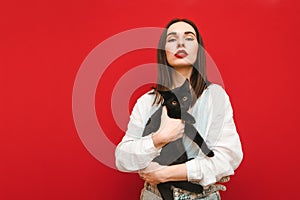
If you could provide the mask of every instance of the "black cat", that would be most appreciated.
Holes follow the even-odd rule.
[[[170,118],[181,119],[185,121],[185,126],[184,133],[190,138],[199,146],[203,153],[209,157],[213,157],[214,155],[213,151],[210,150],[205,142],[201,136],[193,125],[195,121],[194,117],[187,112],[192,102],[192,98],[190,90],[190,85],[187,79],[184,84],[181,86],[172,90],[164,91],[158,91],[164,100],[161,107],[151,116],[147,123],[143,133],[143,137],[157,131],[159,129],[161,120],[162,108],[165,105],[167,109],[167,113]],[[172,165],[184,163],[188,160],[186,152],[184,147],[182,138],[167,144],[162,149],[160,155],[153,160],[161,165]],[[161,183],[157,185],[163,199],[166,200],[173,200],[173,193],[171,187],[172,185],[178,188],[197,193],[201,193],[203,191],[203,187],[201,185],[192,183],[187,181],[170,181],[172,182]]]

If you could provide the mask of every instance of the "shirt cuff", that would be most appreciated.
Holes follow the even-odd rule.
[[[207,186],[216,182],[216,178],[215,176],[207,165],[203,166],[204,165],[203,162],[205,162],[205,159],[201,160],[198,159],[200,158],[195,158],[191,160],[187,162],[186,161],[187,173],[187,177],[189,182],[194,182],[202,185],[203,186]]]
[[[187,172],[187,177],[189,182],[196,181],[198,181],[203,178],[202,177],[200,170],[201,171],[197,164],[195,163],[195,159],[191,160],[186,162]]]

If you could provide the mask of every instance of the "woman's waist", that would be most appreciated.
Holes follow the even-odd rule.
[[[174,194],[174,198],[182,196],[186,196],[185,197],[189,196],[190,199],[197,199],[205,197],[210,195],[220,190],[225,191],[226,189],[227,188],[223,185],[217,184],[214,184],[204,187],[202,192],[196,193],[185,190],[178,188],[172,186],[173,194]],[[145,182],[144,187],[147,190],[151,192],[160,197],[161,197],[161,195],[156,185],[150,185],[149,183]]]

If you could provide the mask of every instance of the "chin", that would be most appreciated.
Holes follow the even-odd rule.
[[[175,62],[170,65],[173,66],[173,67],[176,68],[179,67],[177,68],[189,67],[193,67],[193,65],[191,63],[187,62]]]

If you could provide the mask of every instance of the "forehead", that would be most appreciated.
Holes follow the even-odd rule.
[[[167,34],[171,32],[181,33],[188,32],[188,31],[193,32],[196,36],[196,33],[193,27],[189,24],[185,22],[179,21],[181,22],[177,22],[173,24],[168,28],[167,33]]]

